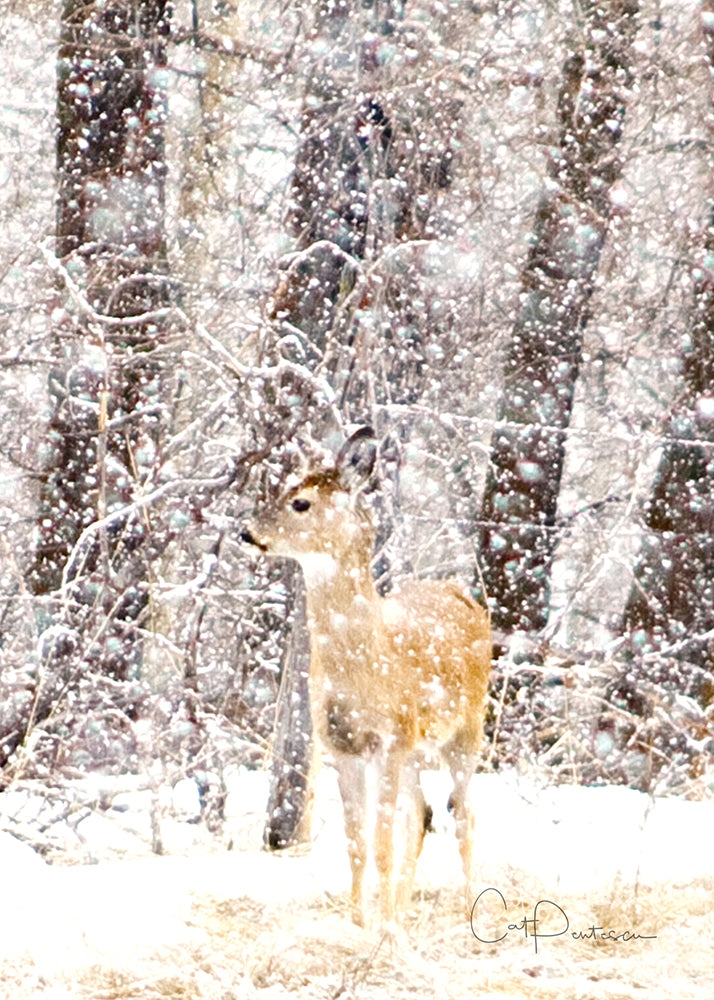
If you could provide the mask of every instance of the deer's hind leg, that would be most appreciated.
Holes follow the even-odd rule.
[[[449,799],[448,807],[454,816],[456,832],[465,880],[468,906],[473,870],[473,850],[475,827],[475,817],[469,793],[470,782],[475,770],[478,754],[478,746],[476,741],[468,731],[461,731],[442,750],[442,754],[449,768],[453,782],[453,789]]]
[[[400,794],[405,805],[404,814],[404,825],[403,852],[396,904],[398,914],[402,914],[411,902],[415,873],[426,833],[431,828],[432,810],[426,803],[419,779],[419,761],[413,758],[402,767]]]

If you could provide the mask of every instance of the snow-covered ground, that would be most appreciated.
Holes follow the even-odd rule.
[[[67,858],[96,860],[91,864],[48,864],[29,846],[9,833],[0,833],[0,959],[27,960],[46,973],[105,963],[119,965],[147,954],[199,946],[202,931],[191,923],[192,901],[198,896],[221,900],[247,898],[280,911],[348,889],[349,877],[335,777],[329,768],[321,772],[316,801],[313,850],[274,855],[260,850],[267,777],[261,772],[238,769],[230,779],[224,845],[230,840],[232,851],[212,847],[202,826],[191,822],[198,804],[190,782],[178,785],[171,800],[162,803],[162,836],[167,854],[158,857],[150,855],[150,792],[122,779],[87,779],[82,792],[103,795],[106,807],[65,828]],[[477,847],[478,881],[473,887],[473,897],[484,887],[537,886],[552,901],[564,896],[611,893],[617,885],[624,894],[646,885],[681,885],[714,878],[714,802],[652,798],[625,788],[543,787],[516,774],[476,775],[472,788],[479,810]],[[435,771],[423,775],[427,798],[434,806],[437,831],[426,838],[418,882],[424,888],[460,884],[459,860],[451,820],[445,808],[449,790],[448,777]],[[0,795],[0,826],[27,834],[49,806],[25,788]]]

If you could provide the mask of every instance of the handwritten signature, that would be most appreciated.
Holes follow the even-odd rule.
[[[522,919],[505,924],[505,930],[499,937],[491,938],[481,936],[484,932],[479,933],[479,922],[483,917],[484,897],[489,893],[496,893],[501,901],[504,913],[509,911],[504,895],[497,889],[492,887],[483,890],[476,899],[471,910],[470,921],[471,931],[479,942],[489,944],[501,943],[511,932],[523,932],[524,939],[532,938],[536,954],[538,950],[538,943],[541,939],[562,937],[569,932],[570,922],[565,911],[559,904],[547,899],[541,899],[534,905],[532,916],[523,915]],[[585,930],[570,930],[570,936],[575,940],[606,940],[616,942],[656,939],[657,935],[644,935],[628,930],[619,932],[593,925]],[[539,926],[546,923],[556,927],[554,931],[539,930]]]

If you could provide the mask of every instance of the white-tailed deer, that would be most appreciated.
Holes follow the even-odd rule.
[[[370,571],[374,534],[363,490],[371,474],[376,448],[370,429],[362,428],[344,444],[333,470],[313,472],[269,505],[241,537],[267,554],[291,557],[299,562],[305,575],[311,654],[309,685],[313,726],[320,743],[331,755],[338,775],[352,875],[352,911],[355,922],[364,923],[363,883],[367,856],[365,761],[370,758],[381,765],[374,844],[382,920],[389,925],[410,899],[415,869],[430,816],[419,783],[420,752],[426,743],[438,748],[453,777],[454,788],[450,798],[467,887],[471,876],[474,819],[467,791],[482,739],[484,711],[491,657],[490,625],[486,612],[450,581],[413,580],[385,598],[377,594]],[[397,886],[394,871],[394,820],[399,791],[406,792],[409,804],[402,867]]]

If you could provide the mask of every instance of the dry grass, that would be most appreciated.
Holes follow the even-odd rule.
[[[94,966],[46,974],[32,964],[6,963],[0,975],[0,995],[13,1000],[83,1000],[194,1000],[242,1000],[255,997],[330,998],[345,1000],[375,1000],[438,996],[447,998],[528,997],[537,1000],[672,1000],[709,1000],[714,989],[714,953],[709,937],[709,925],[714,915],[714,886],[703,882],[686,886],[627,891],[622,885],[600,900],[559,899],[574,927],[638,928],[658,935],[657,940],[625,942],[556,940],[541,942],[536,956],[531,943],[515,932],[499,945],[483,946],[475,940],[462,913],[458,893],[447,889],[415,898],[405,937],[392,940],[354,927],[347,919],[346,899],[329,899],[281,908],[264,906],[247,897],[227,898],[196,896],[190,918],[196,944],[179,952],[157,954],[139,963],[118,968]],[[530,911],[542,894],[536,883],[516,891],[517,879],[504,889],[514,921]]]

